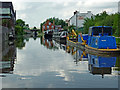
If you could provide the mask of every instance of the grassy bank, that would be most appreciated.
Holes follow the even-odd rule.
[[[45,34],[41,33],[38,33],[38,37],[43,36]]]
[[[120,38],[116,38],[116,44],[119,45],[120,45]]]

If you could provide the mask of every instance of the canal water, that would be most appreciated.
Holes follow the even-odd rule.
[[[74,47],[70,46],[66,44],[61,44],[51,39],[44,39],[44,37],[35,38],[29,37],[18,37],[17,40],[13,41],[5,42],[3,48],[3,52],[2,59],[0,62],[2,65],[0,74],[2,81],[2,88],[118,88],[118,78],[119,70],[120,56],[116,56],[112,57],[108,56],[97,56],[88,54],[85,52]]]

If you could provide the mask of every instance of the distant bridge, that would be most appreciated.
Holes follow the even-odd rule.
[[[29,31],[32,31],[35,36],[37,36],[38,33],[37,32],[41,30],[39,29],[33,29]]]
[[[41,30],[39,29],[32,29],[28,30],[25,30],[23,31],[29,34],[32,34],[36,36],[37,36],[37,32]]]
[[[24,32],[29,33],[34,33],[40,31],[40,29],[31,29],[29,30],[25,29]]]
[[[37,32],[41,30],[39,29],[30,29],[30,31],[35,32]]]

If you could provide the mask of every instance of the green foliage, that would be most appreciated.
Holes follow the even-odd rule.
[[[16,20],[15,31],[16,35],[23,35],[24,33],[24,29],[29,29],[29,25],[24,23],[26,22],[21,19],[17,19],[19,20]]]
[[[33,29],[37,29],[34,25]]]
[[[21,26],[17,25],[15,27],[15,34],[18,35],[23,35],[24,33],[23,28]]]
[[[86,18],[88,19],[85,19],[84,26],[84,32],[87,33],[88,33],[89,27],[94,26],[112,26],[113,28],[113,34],[119,36],[120,36],[120,30],[118,30],[119,28],[118,27],[120,24],[120,22],[118,18],[120,17],[120,15],[118,13],[114,14],[108,15],[106,11],[105,11],[101,13],[96,15],[90,19]]]
[[[19,19],[16,21],[16,25],[18,25],[22,27],[25,26],[25,21],[21,20],[23,19]]]
[[[120,45],[120,38],[116,38],[116,44]]]
[[[2,26],[8,27],[10,29],[12,25],[11,24],[9,19],[2,19]]]
[[[67,31],[68,30],[68,26],[64,26],[63,29]]]
[[[19,49],[23,49],[23,47],[25,47],[24,37],[23,36],[19,36],[19,38],[18,36],[15,42],[16,47]]]
[[[41,23],[40,26],[40,32],[42,32],[42,27],[43,23]]]
[[[73,31],[71,30],[74,29],[75,31],[76,26],[72,25],[71,24],[68,28],[69,32]]]
[[[29,30],[30,28],[29,29],[29,24],[25,24],[24,27],[24,29]]]
[[[117,71],[120,71],[120,57],[117,57],[116,62],[116,63],[115,67],[119,67],[114,69]]]

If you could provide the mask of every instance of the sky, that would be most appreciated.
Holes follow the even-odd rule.
[[[12,1],[13,3],[14,9],[16,10],[17,14],[16,13],[17,19],[21,19],[25,21],[31,28],[35,26],[38,28],[40,27],[40,23],[44,22],[47,19],[53,17],[59,18],[64,20],[68,19],[73,16],[74,11],[77,10],[81,12],[82,13],[86,13],[87,11],[91,11],[94,15],[100,13],[104,11],[107,11],[108,14],[110,14],[118,12],[118,1],[120,1],[120,0],[8,0],[8,1]],[[7,0],[0,0],[2,1],[6,1]]]

